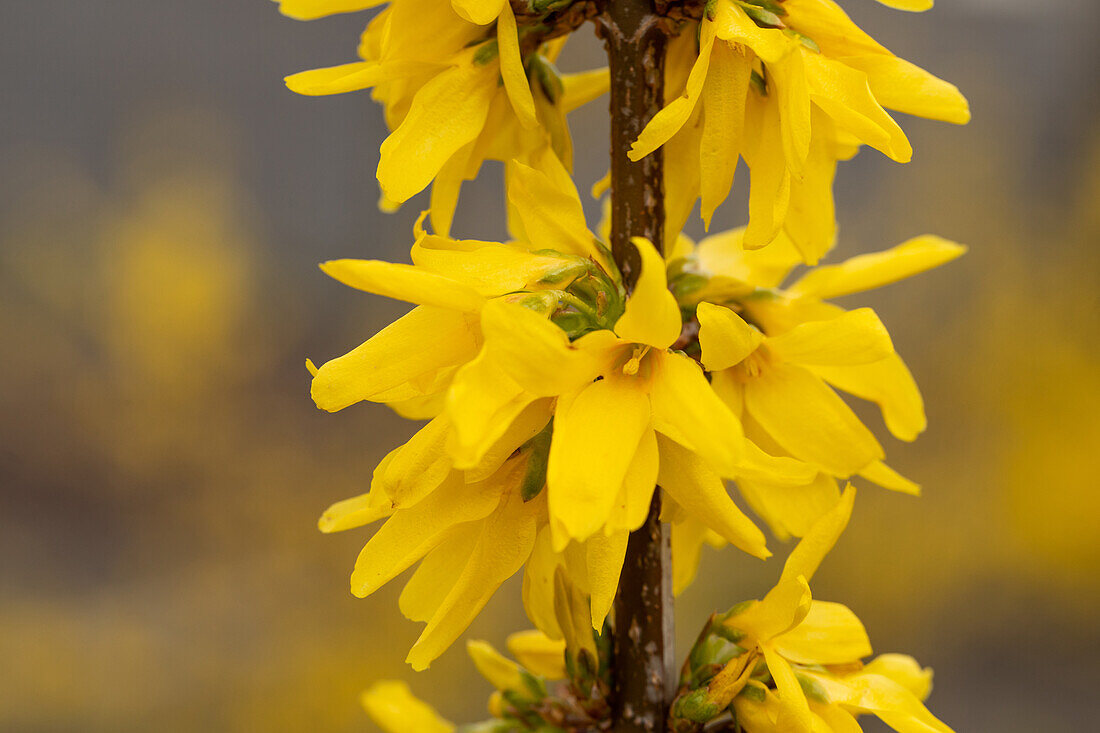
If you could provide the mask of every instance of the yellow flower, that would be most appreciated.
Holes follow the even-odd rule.
[[[360,702],[374,721],[387,733],[454,733],[455,725],[439,716],[432,707],[415,697],[406,683],[399,681],[380,681],[373,685],[361,695]]]
[[[325,95],[374,88],[374,97],[384,104],[387,123],[394,132],[382,143],[377,175],[386,207],[402,203],[433,183],[431,207],[433,226],[438,233],[448,233],[462,182],[475,178],[484,160],[518,161],[537,166],[541,147],[549,144],[568,169],[572,167],[572,146],[565,114],[606,92],[608,82],[606,69],[561,76],[552,64],[565,40],[565,35],[531,47],[532,33],[525,34],[522,49],[516,20],[509,3],[490,3],[491,18],[471,0],[394,0],[368,24],[359,48],[360,61],[291,75],[285,80],[291,90],[308,95]],[[356,2],[315,3],[309,8],[284,2],[284,11],[315,18],[324,6],[332,12],[355,8]]]
[[[807,733],[826,730],[841,733],[859,729],[853,716],[872,712],[897,731],[951,731],[919,702],[930,692],[931,671],[921,669],[910,657],[887,654],[863,666],[861,659],[873,653],[865,630],[857,617],[844,605],[813,600],[808,583],[849,522],[856,491],[849,486],[838,504],[821,518],[788,557],[778,584],[761,600],[740,604],[723,618],[713,619],[711,629],[716,637],[733,644],[722,669],[690,690],[683,690],[673,709],[673,715],[704,723],[732,705],[739,725],[751,733]],[[698,644],[689,665],[704,669],[713,648]]]
[[[737,484],[748,502],[779,536],[802,536],[839,496],[836,480],[857,475],[893,490],[916,494],[920,488],[885,465],[882,446],[833,389],[878,403],[890,433],[910,442],[926,427],[920,392],[877,316],[868,308],[847,311],[823,300],[869,289],[936,267],[961,255],[966,248],[936,237],[921,236],[887,251],[859,256],[840,264],[814,268],[784,290],[779,287],[800,259],[792,242],[783,235],[766,250],[744,251],[740,229],[705,238],[691,255],[674,265],[674,283],[684,307],[695,307],[701,363],[711,372],[712,388],[740,419],[749,443],[775,456],[791,456],[816,468],[818,476],[800,485],[767,477],[739,476]]]
[[[738,158],[743,156],[751,171],[750,220],[743,243],[750,248],[763,247],[785,230],[807,263],[814,264],[833,244],[835,229],[831,186],[837,160],[850,158],[861,144],[871,145],[898,162],[907,162],[913,152],[904,134],[883,107],[915,115],[962,124],[970,119],[967,102],[954,86],[893,55],[856,26],[832,0],[786,0],[763,7],[738,0],[714,0],[699,23],[697,48],[690,28],[670,45],[666,87],[671,101],[650,122],[631,148],[631,158],[637,160],[668,144],[669,232],[674,234],[684,222],[695,199],[701,197],[705,224],[730,191]]]

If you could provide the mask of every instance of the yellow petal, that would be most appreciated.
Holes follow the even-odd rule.
[[[476,640],[469,640],[467,644],[467,651],[479,673],[497,689],[502,691],[507,690],[521,692],[525,689],[519,665],[503,656],[487,642]]]
[[[448,452],[452,455],[456,467],[464,470],[475,468],[508,430],[512,423],[536,398],[516,384],[499,368],[498,364],[484,351],[459,370],[447,395],[446,412],[453,428],[452,438],[448,445]]]
[[[781,580],[792,580],[796,578],[803,578],[808,582],[813,576],[826,555],[832,548],[846,527],[850,518],[856,493],[855,488],[848,484],[839,502],[816,523],[790,554],[785,563]]]
[[[394,509],[385,493],[381,491],[372,492],[337,502],[327,508],[318,521],[318,529],[324,533],[338,532],[366,525],[391,515]]]
[[[351,580],[352,593],[359,597],[365,597],[402,572],[441,542],[449,529],[457,524],[478,520],[489,514],[499,504],[501,489],[497,483],[489,481],[467,486],[457,472],[435,491],[412,508],[395,513],[368,542],[359,555]]]
[[[771,641],[771,646],[786,659],[799,664],[814,665],[842,665],[857,662],[873,652],[865,629],[854,613],[842,604],[813,600],[809,612],[799,625]]]
[[[894,352],[893,344],[885,327],[871,308],[861,308],[843,314],[833,319],[803,323],[786,332],[767,340],[767,348],[774,355],[786,361],[809,365],[854,365],[872,363],[885,358]]]
[[[785,732],[794,733],[812,733],[812,720],[808,702],[800,684],[791,667],[785,659],[768,645],[761,647],[769,670],[776,684],[780,705],[777,721],[777,728]]]
[[[533,253],[514,245],[472,240],[452,240],[444,237],[428,235],[419,239],[412,248],[412,260],[416,265],[466,285],[484,296],[493,297],[538,286],[543,278],[553,278],[556,273],[578,265],[576,258]]]
[[[500,57],[500,66],[502,79],[511,104],[521,125],[527,128],[536,128],[538,124],[534,102],[520,50],[516,21],[510,3],[503,0],[477,0],[476,4],[483,6],[495,6],[495,11],[500,14],[497,23],[497,34]],[[473,4],[471,0],[451,0],[456,3]]]
[[[748,106],[747,131],[744,156],[750,168],[749,223],[744,233],[743,244],[747,249],[757,249],[768,244],[777,237],[782,226],[790,203],[791,175],[783,150],[778,103],[772,98],[758,101],[755,95],[750,97],[751,102]]]
[[[761,249],[747,250],[743,247],[744,227],[710,235],[699,242],[696,253],[699,264],[711,275],[719,275],[742,281],[752,287],[767,288],[778,287],[794,267],[803,262],[799,251],[788,237],[780,233],[770,245]]]
[[[586,257],[600,255],[594,245],[594,238],[587,228],[583,209],[575,188],[561,185],[556,181],[557,177],[513,160],[508,164],[509,184],[507,192],[509,201],[515,208],[533,250],[547,249]]]
[[[726,199],[732,185],[743,140],[745,117],[745,104],[751,72],[751,59],[742,46],[732,47],[725,41],[714,44],[709,70],[702,92],[702,102],[705,112],[699,155],[701,199],[701,213],[705,226],[708,230],[714,210]]]
[[[579,540],[586,539],[602,527],[607,520],[643,434],[650,424],[649,397],[637,386],[637,380],[621,377],[609,377],[586,386],[565,410],[559,402],[547,469],[547,482],[550,513],[569,537]]]
[[[912,148],[901,129],[876,100],[870,89],[866,74],[837,61],[827,58],[820,54],[804,53],[806,76],[811,99],[835,120],[839,126],[898,162],[908,162],[912,156]]]
[[[671,529],[671,549],[673,568],[673,593],[678,596],[689,586],[696,576],[703,544],[709,544],[713,546],[722,546],[726,541],[711,530],[701,521],[693,517],[687,517],[673,523]]]
[[[822,266],[811,270],[787,290],[792,297],[811,297],[827,299],[880,287],[926,271],[956,259],[967,251],[965,246],[933,235],[923,235],[909,240],[888,250],[856,256],[836,265]]]
[[[510,423],[499,439],[494,442],[484,454],[476,465],[465,470],[465,480],[470,483],[485,479],[497,470],[522,446],[545,428],[553,414],[551,398],[543,398],[528,404]]]
[[[540,502],[536,500],[525,503],[516,491],[511,491],[495,512],[485,519],[482,532],[466,566],[453,587],[435,613],[408,654],[406,660],[417,672],[425,669],[459,636],[477,615],[500,585],[522,567],[533,547],[536,531],[536,516]]]
[[[632,531],[638,529],[645,522],[657,482],[659,455],[656,435],[652,428],[647,428],[643,433],[609,517],[606,529],[609,532],[621,530]]]
[[[920,486],[914,482],[901,475],[879,460],[870,464],[858,474],[862,477],[888,489],[916,496],[920,496]]]
[[[811,123],[813,130],[809,150],[801,179],[792,180],[789,206],[784,223],[784,230],[806,264],[814,265],[834,247],[837,230],[833,185],[839,154],[835,140],[835,126],[831,119],[815,105],[811,113]],[[764,250],[773,249],[775,242]]]
[[[806,671],[806,675],[821,686],[830,700],[861,713],[873,713],[889,726],[899,733],[952,733],[952,729],[930,713],[912,692],[890,678],[864,671],[840,677]]]
[[[462,184],[467,178],[467,172],[477,144],[471,142],[459,149],[440,169],[432,183],[430,199],[430,211],[432,227],[437,234],[446,237],[450,231]],[[417,234],[419,239],[423,234],[421,229]]]
[[[763,534],[731,499],[721,478],[711,470],[691,451],[664,437],[658,437],[661,458],[658,481],[662,488],[679,506],[687,515],[704,524],[727,541],[753,556],[764,559],[770,556]]]
[[[615,333],[624,340],[644,344],[663,349],[672,345],[680,335],[682,324],[680,310],[672,293],[668,290],[664,260],[649,241],[635,236],[631,241],[638,250],[641,260],[641,270],[633,292],[629,296],[624,312],[615,325]]]
[[[366,342],[347,354],[327,362],[321,366],[313,380],[311,394],[318,407],[331,413],[363,400],[382,401],[408,399],[423,393],[414,387],[409,387],[410,382],[428,377],[442,369],[466,362],[475,355],[478,347],[476,332],[467,315],[453,310],[419,306],[388,326]]]
[[[398,602],[401,613],[410,620],[418,622],[427,622],[436,612],[456,582],[472,552],[480,535],[481,522],[473,521],[457,525],[446,532],[443,541],[425,556],[402,590]]]
[[[883,676],[891,679],[907,689],[920,700],[926,699],[931,692],[933,673],[932,668],[922,668],[918,662],[911,656],[893,653],[880,655],[864,666],[863,672]]]
[[[883,450],[874,437],[839,396],[815,376],[803,368],[792,364],[779,364],[770,366],[745,385],[745,409],[783,448],[796,458],[822,467],[836,476],[845,477],[858,472],[874,460],[881,460],[884,456]]]
[[[727,619],[728,625],[745,633],[753,640],[765,646],[770,639],[784,633],[799,624],[808,613],[812,602],[812,597],[806,578],[800,576],[795,578],[782,578],[776,586],[761,600],[752,604],[740,613]]]
[[[562,555],[554,552],[551,527],[547,524],[538,531],[534,545],[526,564],[522,585],[521,597],[525,613],[538,630],[550,639],[563,641],[563,633],[556,616],[554,604],[554,575],[557,567],[562,561]],[[570,549],[574,547],[574,543],[569,545]]]
[[[467,21],[479,25],[487,25],[503,15],[504,8],[510,8],[505,0],[451,0],[452,7],[457,15]],[[514,29],[515,22],[513,17],[512,25]],[[503,55],[503,48],[500,53]]]
[[[913,377],[900,357],[896,353],[882,360],[869,364],[851,366],[810,366],[811,371],[838,389],[876,404],[880,407],[886,426],[894,436],[902,440],[913,441],[925,428],[927,423],[922,398]]]
[[[786,56],[796,51],[799,44],[778,29],[761,28],[751,19],[743,9],[730,0],[719,0],[715,4],[715,32],[720,39],[741,43],[749,47],[767,64],[776,64]]]
[[[784,154],[788,167],[795,179],[802,179],[810,145],[811,131],[811,100],[802,57],[807,51],[791,52],[779,61],[768,65],[769,83],[777,99]]]
[[[651,395],[653,408],[654,428],[698,454],[713,470],[724,476],[735,476],[743,451],[743,434],[740,422],[712,389],[698,364],[688,357],[677,353],[654,352],[649,355],[655,363]]]
[[[438,64],[430,62],[411,60],[395,60],[384,63],[372,62],[356,62],[331,67],[308,70],[287,76],[284,80],[288,88],[296,93],[308,96],[317,96],[343,93],[361,90],[430,71],[439,68]]]
[[[700,24],[699,53],[690,73],[683,94],[670,102],[652,118],[631,146],[628,156],[632,161],[637,161],[648,155],[671,139],[684,125],[693,112],[702,92],[710,64],[714,42],[714,23],[704,19]]]
[[[727,369],[739,363],[752,353],[764,340],[763,334],[757,329],[749,325],[735,312],[728,308],[710,303],[705,302],[698,304],[697,315],[699,323],[699,341],[702,353],[702,362],[708,371],[715,372]]]
[[[452,733],[455,729],[454,725],[440,717],[433,708],[413,696],[407,684],[400,681],[379,681],[361,695],[360,701],[373,721],[387,733]]]
[[[801,484],[790,484],[764,480],[738,479],[738,487],[753,511],[766,521],[774,534],[782,539],[805,536],[822,516],[835,506],[841,494],[834,478],[822,472],[811,480]]]
[[[563,93],[559,103],[565,112],[571,112],[606,93],[609,87],[609,70],[604,68],[589,71],[562,75]]]
[[[847,57],[843,62],[866,73],[872,93],[883,107],[918,116],[958,124],[966,124],[971,117],[968,101],[956,86],[937,77],[909,62],[892,55],[882,54]]]
[[[737,478],[763,481],[784,483],[790,485],[804,485],[814,480],[819,473],[813,466],[785,455],[773,455],[764,451],[751,440],[746,439],[744,455],[738,470]]]
[[[376,473],[375,478],[377,485],[389,498],[394,508],[407,508],[414,505],[442,484],[451,473],[452,461],[444,450],[451,428],[447,417],[441,416],[434,419],[421,429],[407,442],[393,453],[384,470]]]
[[[537,629],[512,633],[507,637],[506,644],[508,650],[524,667],[533,673],[551,680],[563,679],[566,675],[564,662],[565,646],[564,640],[553,640]]]
[[[360,260],[344,259],[325,262],[319,267],[329,276],[346,285],[363,291],[417,304],[468,311],[477,311],[486,300],[470,287],[441,275],[413,266],[373,260]]]
[[[409,111],[399,126],[382,144],[377,176],[384,194],[394,201],[404,202],[425,188],[452,155],[477,137],[485,124],[491,100],[497,90],[498,69],[495,64],[477,65],[473,63],[466,63],[439,73],[416,93]]]
[[[586,542],[587,572],[590,590],[590,607],[592,628],[598,632],[602,632],[604,622],[611,609],[615,597],[627,547],[628,532],[624,530],[609,535],[601,533],[594,534]]]
[[[591,381],[606,367],[606,362],[599,354],[570,342],[566,333],[544,316],[520,305],[501,300],[489,302],[482,312],[482,328],[485,339],[486,349],[502,370],[524,389],[536,396],[552,396],[575,390]]]

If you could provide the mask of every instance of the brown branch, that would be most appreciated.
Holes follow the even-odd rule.
[[[637,236],[649,239],[660,250],[663,245],[664,211],[662,150],[634,163],[626,156],[631,143],[662,106],[666,36],[651,0],[608,0],[598,26],[609,56],[611,129],[611,247],[628,291],[632,289],[640,271],[640,257],[629,238]],[[675,681],[669,528],[660,522],[660,490],[656,490],[645,525],[630,535],[615,607],[613,650],[613,729],[619,733],[663,733],[668,709]]]

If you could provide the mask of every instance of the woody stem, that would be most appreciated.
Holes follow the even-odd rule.
[[[608,0],[597,27],[608,52],[610,73],[611,177],[611,248],[629,293],[640,271],[640,255],[630,241],[631,237],[645,237],[661,250],[664,224],[663,161],[660,150],[634,163],[626,156],[631,143],[662,106],[666,33],[660,28],[652,0]],[[675,682],[669,527],[660,523],[660,491],[655,491],[645,524],[630,535],[614,610],[612,709],[614,730],[618,733],[663,733],[669,700]]]

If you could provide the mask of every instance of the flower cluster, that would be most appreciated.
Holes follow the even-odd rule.
[[[552,65],[569,33],[601,10],[596,3],[483,0],[392,0],[367,24],[355,63],[288,76],[289,88],[307,95],[372,89],[393,132],[382,145],[378,177],[387,209],[432,186],[430,207],[415,224],[409,265],[362,259],[325,262],[322,270],[349,287],[411,303],[414,309],[344,355],[310,368],[316,406],[334,412],[366,400],[427,424],[378,463],[367,493],[332,505],[319,520],[324,533],[383,522],[360,552],[351,580],[352,593],[365,597],[414,566],[398,601],[405,617],[427,624],[406,660],[421,671],[458,639],[503,581],[523,569],[523,604],[536,630],[509,640],[518,665],[479,642],[468,647],[479,670],[494,684],[493,721],[475,730],[598,730],[608,725],[609,625],[630,534],[644,524],[659,491],[661,520],[671,525],[675,592],[691,584],[703,545],[731,545],[761,560],[771,556],[764,533],[732,498],[731,486],[777,539],[800,538],[775,589],[764,598],[711,618],[686,662],[669,725],[685,732],[723,718],[746,731],[856,730],[856,714],[871,712],[898,730],[949,730],[922,707],[930,676],[906,656],[887,655],[863,665],[871,649],[859,620],[844,606],[811,600],[808,582],[850,517],[856,490],[840,488],[854,478],[913,495],[920,487],[887,466],[883,447],[837,391],[877,404],[889,433],[911,441],[926,427],[921,395],[881,321],[870,308],[844,309],[829,300],[895,282],[958,258],[964,247],[934,236],[920,236],[891,249],[817,267],[836,239],[831,187],[836,165],[865,143],[904,163],[912,149],[884,107],[952,122],[966,122],[967,103],[953,86],[892,55],[855,26],[832,0],[718,0],[686,5],[667,19],[666,89],[670,100],[633,143],[635,161],[665,146],[666,230],[662,242],[631,239],[640,267],[625,279],[604,239],[590,229],[573,179],[567,113],[607,90],[607,70],[562,76]],[[456,240],[450,231],[461,182],[476,176],[485,160],[504,162],[511,241]],[[435,732],[454,730],[399,683],[381,683],[363,695],[368,712],[388,730]],[[706,225],[727,194],[742,156],[752,175],[748,226],[692,241],[679,231],[698,199]],[[283,13],[303,19],[373,7],[379,0],[282,0]],[[930,1],[894,0],[890,6],[919,11]]]

